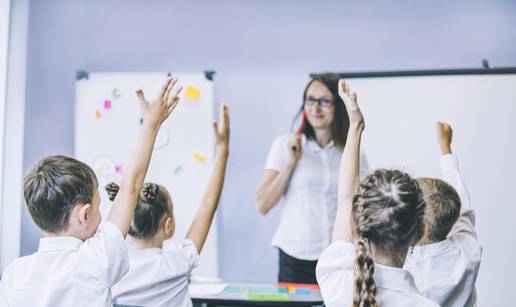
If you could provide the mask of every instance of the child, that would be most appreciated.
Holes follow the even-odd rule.
[[[62,156],[49,156],[39,161],[24,179],[24,197],[31,217],[44,234],[36,253],[16,260],[6,268],[0,284],[0,302],[8,306],[74,307],[85,306],[111,306],[111,288],[129,269],[129,261],[124,239],[129,229],[137,198],[146,174],[154,143],[160,125],[171,113],[179,101],[178,95],[181,87],[173,91],[176,80],[169,78],[163,85],[157,98],[152,103],[146,100],[141,89],[137,93],[144,117],[143,128],[136,147],[123,175],[119,194],[112,207],[107,220],[99,226],[101,219],[99,208],[100,200],[97,181],[94,173],[89,166],[73,158]]]
[[[333,243],[324,251],[319,260],[316,271],[317,278],[325,304],[329,307],[338,306],[439,306],[419,293],[409,272],[402,269],[403,264],[409,247],[420,239],[423,229],[424,204],[421,191],[416,181],[406,174],[395,170],[377,170],[358,183],[359,155],[361,136],[364,126],[363,117],[357,103],[356,93],[350,94],[348,87],[342,79],[339,83],[339,94],[346,105],[350,123],[349,131],[340,166],[338,205],[337,214],[332,239]]]
[[[475,284],[481,260],[482,249],[477,237],[474,226],[475,216],[470,204],[470,198],[459,172],[457,158],[451,151],[452,129],[447,123],[437,122],[437,133],[442,155],[440,160],[442,176],[444,180],[425,178],[418,179],[422,188],[427,206],[425,216],[425,234],[413,251],[407,255],[405,268],[413,274],[416,284],[426,297],[436,301],[443,306],[476,306],[476,297]]]
[[[197,266],[199,254],[207,237],[222,191],[229,150],[229,117],[228,108],[223,105],[221,111],[220,128],[214,122],[214,129],[217,147],[214,170],[200,207],[184,241],[177,245],[173,240],[165,241],[173,237],[175,226],[172,202],[167,190],[162,186],[150,183],[145,185],[137,204],[133,221],[129,232],[133,239],[133,249],[130,253],[130,271],[123,279],[112,288],[115,304],[146,306],[192,306],[188,291],[188,282],[192,269]],[[112,185],[107,187],[111,194],[117,194]]]

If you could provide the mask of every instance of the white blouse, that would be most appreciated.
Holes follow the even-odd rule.
[[[31,255],[17,259],[6,268],[0,283],[0,306],[66,307],[97,306],[111,306],[111,288],[129,269],[129,257],[124,238],[119,229],[109,221],[101,224],[99,231],[91,238],[85,241],[70,236],[48,237],[40,239],[39,248],[37,252]]]
[[[301,140],[302,154],[293,173],[287,189],[282,198],[283,207],[279,226],[272,240],[272,245],[280,248],[289,255],[299,259],[308,260],[317,260],[324,249],[330,244],[333,227],[336,215],[339,169],[342,151],[335,146],[333,140],[322,149],[314,140],[309,140],[303,135]],[[289,135],[280,135],[273,141],[266,163],[266,169],[280,172],[286,167],[288,159],[288,151]],[[362,176],[368,171],[363,158],[360,171]]]
[[[355,274],[354,274],[356,251],[353,243],[343,241],[339,241],[331,245],[324,251],[319,259],[316,270],[317,279],[325,305],[328,307],[334,307],[351,306],[353,299]],[[387,307],[433,307],[440,305],[423,296],[417,289],[412,275],[406,270],[399,268],[386,266],[374,263],[374,278],[377,288],[376,299],[378,306]]]
[[[181,243],[171,240],[166,240],[162,248],[151,248],[131,251],[129,254],[130,258],[130,271],[112,288],[113,298],[113,302],[120,305],[143,306],[176,306],[180,307],[193,306],[188,291],[188,283],[191,272],[198,264],[198,260],[199,256],[196,248],[192,241],[186,239]]]

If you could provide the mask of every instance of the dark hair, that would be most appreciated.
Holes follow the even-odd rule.
[[[317,81],[323,83],[326,87],[332,93],[335,110],[333,121],[331,127],[332,139],[337,147],[344,148],[346,143],[347,135],[349,127],[349,121],[347,111],[343,102],[338,93],[338,83],[340,78],[338,74],[327,73],[325,74],[317,75],[313,76],[309,83],[307,84],[303,93],[302,102],[301,106],[294,120],[295,121],[304,111],[305,101],[308,89],[312,83]],[[315,138],[315,132],[311,124],[306,119],[301,130],[304,135],[309,139],[314,140]]]
[[[425,235],[431,242],[438,242],[446,239],[453,226],[459,218],[461,206],[461,201],[459,196],[455,189],[450,185],[442,180],[429,178],[419,178],[418,181],[422,189],[425,201],[427,205],[425,213],[425,224],[427,225],[427,229]]]
[[[164,187],[153,183],[145,183],[136,204],[135,212],[133,218],[129,231],[129,234],[133,237],[140,239],[150,239],[157,233],[162,222],[163,217],[166,215],[172,216],[172,209],[169,203],[171,203],[168,193]],[[113,201],[118,193],[119,188],[116,183],[111,183],[105,186],[110,200]]]
[[[33,220],[38,227],[44,231],[50,233],[56,233],[67,229],[71,212],[74,206],[79,203],[92,203],[95,191],[98,186],[97,180],[94,172],[88,165],[73,158],[57,155],[55,156],[48,156],[37,162],[24,178],[24,198],[29,212]]]
[[[407,174],[397,170],[378,170],[364,178],[360,185],[358,194],[353,198],[352,217],[358,238],[356,244],[355,279],[353,306],[377,306],[376,297],[376,285],[373,277],[374,273],[374,264],[369,251],[369,245],[373,245],[376,249],[392,256],[397,264],[403,265],[408,248],[419,240],[423,233],[423,221],[425,206],[421,190],[417,182]]]

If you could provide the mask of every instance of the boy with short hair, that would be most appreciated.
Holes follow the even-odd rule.
[[[471,207],[469,195],[459,172],[457,156],[453,155],[451,150],[452,130],[449,124],[437,122],[437,134],[441,149],[442,156],[440,161],[443,180],[427,178],[418,179],[426,201],[425,222],[425,235],[408,255],[404,267],[414,276],[417,287],[427,297],[435,301],[444,307],[451,306],[459,307],[468,306],[476,306],[476,295],[475,284],[481,260],[482,248],[478,240],[474,225],[475,221],[475,214]]]
[[[142,90],[136,91],[144,118],[142,130],[133,154],[127,165],[121,182],[119,194],[112,206],[107,221],[99,226],[101,219],[99,207],[100,199],[96,177],[91,168],[78,160],[63,156],[50,156],[43,159],[34,166],[24,180],[24,196],[29,211],[35,223],[42,231],[44,235],[40,242],[38,251],[31,255],[17,259],[6,268],[0,283],[0,304],[8,306],[39,306],[44,307],[75,306],[111,306],[111,288],[129,269],[128,253],[124,240],[131,222],[137,198],[147,171],[156,136],[161,124],[171,113],[179,101],[178,95],[182,88],[173,87],[178,81],[169,77],[163,85],[157,98],[152,102],[146,101]]]

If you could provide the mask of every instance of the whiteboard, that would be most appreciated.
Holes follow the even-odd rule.
[[[516,75],[473,75],[469,76],[432,76],[348,79],[351,89],[358,92],[359,103],[363,111],[366,124],[363,136],[363,150],[367,155],[370,168],[399,168],[414,176],[440,177],[439,158],[440,152],[435,133],[435,121],[450,122],[454,130],[452,146],[453,152],[458,156],[460,169],[471,196],[472,206],[476,212],[476,229],[483,248],[483,257],[477,284],[479,306],[486,306],[493,301],[492,295],[496,293],[510,293],[511,289],[509,279],[516,274],[516,270],[512,264],[516,256],[516,241],[512,234],[516,212],[514,188],[516,169]]]
[[[103,217],[107,217],[111,203],[108,199],[103,186],[112,181],[119,183],[122,174],[139,135],[142,121],[135,91],[141,87],[148,99],[154,99],[168,73],[93,73],[76,82],[75,135],[75,154],[77,158],[91,166],[97,175],[101,194],[101,210]],[[173,202],[176,225],[175,240],[182,240],[185,236],[197,210],[211,173],[214,156],[214,138],[211,124],[214,117],[213,82],[206,79],[204,73],[174,73],[184,88],[180,103],[158,132],[153,154],[145,181],[163,184],[169,191]],[[200,257],[199,266],[194,270],[194,274],[212,277],[218,276],[217,263],[217,233],[216,224],[214,221]]]

